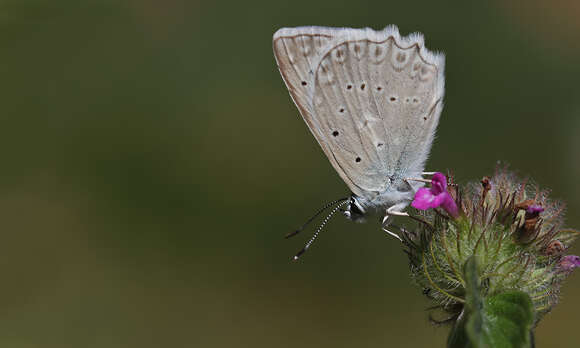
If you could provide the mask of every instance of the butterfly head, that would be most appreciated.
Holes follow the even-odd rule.
[[[356,196],[353,193],[349,199],[349,202],[346,208],[343,212],[346,217],[351,220],[360,222],[364,221],[365,216],[366,214],[366,210],[361,203],[361,198]]]

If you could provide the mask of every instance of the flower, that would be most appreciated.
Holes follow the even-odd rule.
[[[541,227],[539,223],[540,219],[540,213],[544,212],[544,208],[540,204],[535,204],[535,200],[528,200],[518,204],[519,208],[525,210],[523,225],[519,229],[517,238],[518,242],[525,244],[529,242],[537,235],[538,231],[538,227]]]
[[[470,303],[468,287],[474,283],[482,297],[490,299],[499,294],[509,293],[515,289],[528,295],[533,307],[535,324],[558,303],[561,285],[580,264],[580,256],[566,254],[573,241],[580,236],[580,231],[564,227],[564,203],[549,198],[549,192],[526,180],[521,180],[506,169],[498,166],[494,175],[479,182],[447,187],[446,177],[439,173],[433,176],[430,187],[419,189],[411,205],[415,208],[425,210],[418,218],[415,229],[404,229],[401,234],[410,263],[410,269],[413,280],[430,300],[434,308],[430,315],[435,324],[456,320],[456,324],[467,318],[466,304]],[[467,261],[474,259],[476,276],[469,279],[466,271]],[[451,219],[438,212],[434,207],[440,207],[450,212]]]
[[[533,204],[531,205],[529,205],[526,210],[526,213],[532,215],[537,215],[542,212],[544,211],[544,209],[541,205]]]
[[[416,193],[413,201],[410,206],[420,210],[425,210],[441,206],[448,214],[455,218],[459,216],[458,208],[455,201],[447,190],[447,178],[441,173],[435,173],[432,178],[431,183],[431,188],[420,188]]]
[[[576,267],[580,267],[580,257],[575,255],[566,255],[568,256],[563,257],[561,261],[560,262],[560,266],[562,270],[567,271],[571,271],[575,269]]]

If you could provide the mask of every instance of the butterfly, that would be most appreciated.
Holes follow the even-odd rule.
[[[295,257],[296,260],[312,243],[331,216],[341,209],[349,219],[358,220],[372,210],[385,210],[382,229],[399,238],[385,228],[390,215],[400,215],[412,200],[417,189],[424,183],[407,179],[421,177],[430,150],[443,105],[445,55],[425,49],[423,36],[417,32],[405,37],[400,35],[397,27],[391,25],[382,30],[320,27],[281,28],[273,35],[273,50],[280,73],[299,112],[333,167],[352,192],[350,197],[331,202],[325,206],[299,230],[288,236],[296,234],[324,210],[334,207],[312,238]]]

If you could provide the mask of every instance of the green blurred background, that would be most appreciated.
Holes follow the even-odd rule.
[[[453,169],[461,183],[492,173],[496,160],[505,160],[568,203],[568,226],[580,228],[580,98],[579,6],[577,1],[341,1],[182,1],[178,0],[88,1],[0,0],[0,99],[2,123],[0,127],[1,174],[0,189],[0,347],[444,347],[447,329],[431,327],[427,320],[427,302],[410,283],[406,258],[397,243],[380,232],[376,221],[358,225],[337,217],[298,264],[289,261],[310,234],[284,240],[283,235],[300,225],[321,204],[348,192],[302,121],[277,71],[271,48],[272,33],[282,26],[315,25],[383,28],[386,24],[398,24],[402,33],[425,32],[427,47],[446,52],[446,104],[427,170]],[[561,304],[541,322],[537,332],[538,347],[577,347],[580,274],[574,274],[563,289]]]

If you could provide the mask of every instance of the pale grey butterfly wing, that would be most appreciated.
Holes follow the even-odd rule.
[[[322,56],[315,74],[314,93],[312,97],[313,114],[319,121],[319,133],[324,134],[324,139],[341,168],[362,193],[361,196],[371,200],[377,195],[387,190],[392,181],[420,174],[424,167],[441,111],[443,92],[443,58],[428,52],[424,47],[422,36],[414,35],[401,39],[396,28],[390,27],[380,33],[369,30],[344,30],[334,46]]]
[[[352,191],[357,188],[342,169],[337,161],[333,156],[328,144],[323,134],[319,133],[320,121],[313,113],[312,98],[314,86],[314,72],[318,66],[321,56],[329,50],[331,41],[335,38],[336,30],[331,28],[313,27],[302,27],[298,28],[282,28],[274,34],[273,43],[274,53],[280,72],[294,102],[297,106],[304,120],[327,156],[332,165]],[[357,194],[358,190],[353,192]]]
[[[355,195],[372,200],[389,189],[389,185],[406,177],[420,175],[429,152],[442,107],[444,87],[444,57],[440,54],[434,54],[425,49],[422,35],[416,34],[401,38],[396,27],[392,26],[378,32],[368,29],[339,29],[310,27],[279,30],[274,36],[274,49],[281,73],[304,119],[333,166]],[[313,50],[305,49],[311,41]],[[323,36],[324,40],[316,41]]]

